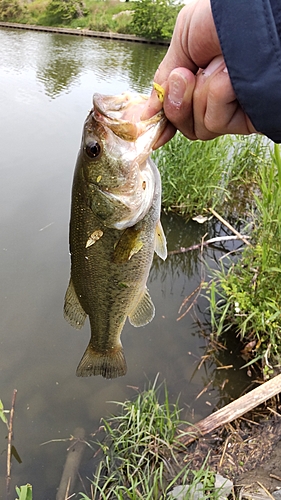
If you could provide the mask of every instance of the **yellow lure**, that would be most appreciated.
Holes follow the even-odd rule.
[[[162,86],[161,86],[155,82],[153,82],[153,86],[161,103],[163,103],[164,99],[164,96],[165,92]]]

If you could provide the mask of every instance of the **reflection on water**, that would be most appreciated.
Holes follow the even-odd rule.
[[[104,87],[104,93],[118,80],[122,81],[129,88],[138,92],[150,92],[151,83],[155,70],[166,50],[165,47],[160,46],[99,39],[64,35],[14,30],[6,31],[2,29],[0,33],[1,47],[1,70],[12,72],[36,72],[36,79],[43,84],[46,95],[51,98],[55,98],[62,93],[69,92],[72,86],[79,85],[79,79],[82,75],[90,77],[100,86]],[[11,56],[9,47],[13,47],[13,55],[11,60]],[[37,42],[40,36],[40,43]]]
[[[83,63],[81,60],[81,51],[78,45],[78,50],[76,50],[75,37],[68,37],[67,41],[63,36],[55,36],[51,38],[47,36],[46,38],[46,42],[41,45],[40,57],[38,57],[37,70],[36,72],[38,80],[44,84],[45,92],[49,97],[54,98],[63,92],[69,91],[70,87],[78,83],[78,78],[81,72],[81,66]]]
[[[80,379],[75,376],[75,370],[89,337],[88,324],[78,333],[65,322],[62,314],[63,300],[69,274],[68,229],[71,186],[74,166],[81,137],[81,131],[94,92],[115,94],[129,89],[148,93],[154,72],[165,50],[161,47],[31,32],[0,29],[0,104],[1,108],[0,211],[0,331],[0,397],[9,409],[14,387],[18,390],[14,427],[15,445],[22,459],[22,464],[12,463],[12,485],[30,482],[34,485],[34,499],[53,500],[60,479],[68,443],[56,441],[40,447],[42,442],[67,438],[77,426],[84,427],[88,435],[98,427],[100,419],[116,409],[107,401],[122,400],[134,396],[132,386],[141,388],[159,372],[159,381],[166,380],[173,403],[181,392],[180,404],[184,409],[183,418],[198,419],[209,414],[222,397],[235,396],[240,389],[233,381],[238,369],[238,352],[229,359],[226,351],[218,352],[223,364],[235,364],[234,370],[218,371],[212,360],[196,370],[207,344],[205,334],[201,333],[200,324],[208,321],[205,298],[197,298],[197,309],[178,321],[179,306],[197,287],[206,268],[197,251],[171,256],[163,263],[155,256],[148,286],[156,309],[156,316],[152,323],[137,330],[127,322],[121,335],[128,364],[127,376],[109,382],[99,377]],[[198,243],[207,231],[211,236],[221,231],[220,226],[188,224],[179,217],[169,214],[162,217],[170,250]],[[204,249],[203,258],[212,267],[223,251]],[[6,430],[3,424],[0,428],[1,452],[6,448]],[[197,400],[197,396],[209,380],[213,380],[206,392]],[[5,472],[5,452],[0,453],[0,469]],[[0,478],[0,498],[5,489],[3,472]],[[244,372],[240,371],[241,389],[247,382]],[[84,467],[90,476],[91,460]]]

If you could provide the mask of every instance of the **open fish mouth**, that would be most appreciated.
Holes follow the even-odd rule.
[[[107,126],[118,136],[127,141],[135,141],[148,130],[153,129],[153,135],[155,138],[151,148],[161,135],[167,123],[167,120],[162,109],[148,120],[141,120],[140,118],[146,101],[148,97],[144,95],[137,94],[135,95],[128,92],[115,96],[104,96],[98,93],[94,94],[93,99],[94,108],[93,109],[93,118],[97,121]],[[159,130],[155,131],[156,123]]]

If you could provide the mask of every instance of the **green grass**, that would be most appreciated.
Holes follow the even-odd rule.
[[[236,263],[229,259],[228,265],[222,264],[221,269],[215,273],[209,289],[210,306],[214,332],[219,335],[234,327],[245,343],[253,342],[250,362],[261,360],[262,366],[266,377],[273,373],[273,367],[280,364],[281,336],[280,306],[281,302],[281,161],[279,145],[275,145],[270,162],[261,163],[257,176],[259,189],[254,196],[256,209],[253,214],[254,229],[252,233],[252,245],[244,249],[241,259]]]
[[[106,0],[105,2],[90,1],[88,0],[87,7],[89,12],[88,19],[88,28],[95,31],[110,31],[120,33],[131,33],[130,26],[132,18],[132,14],[130,14],[126,11],[133,11],[134,7],[134,2],[118,2],[110,0]]]
[[[174,210],[184,215],[198,214],[211,207],[216,208],[224,207],[224,211],[231,211],[234,215],[239,209],[239,198],[243,211],[256,185],[256,175],[260,165],[267,163],[268,147],[265,138],[257,135],[249,136],[223,136],[211,141],[190,141],[178,132],[174,138],[153,154],[161,174],[162,182],[162,201],[164,208]]]
[[[177,429],[181,422],[178,404],[170,405],[168,398],[167,389],[163,385],[156,388],[156,379],[153,385],[138,395],[135,400],[116,404],[121,410],[119,415],[103,421],[105,438],[99,445],[102,451],[103,456],[94,474],[91,497],[81,493],[81,499],[88,500],[108,499],[127,500],[150,500],[172,498],[169,494],[176,485],[188,485],[187,498],[192,498],[188,495],[194,489],[196,484],[201,483],[202,487],[202,493],[201,500],[219,498],[219,490],[214,487],[214,473],[210,472],[205,462],[199,471],[192,470],[191,464],[183,462],[183,448],[178,439]]]

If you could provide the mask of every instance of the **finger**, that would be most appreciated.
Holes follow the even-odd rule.
[[[159,98],[157,92],[154,90],[151,95],[150,99],[145,103],[141,116],[140,120],[145,120],[150,118],[160,111],[163,107],[163,103]],[[176,130],[174,126],[169,122],[168,122],[165,128],[160,137],[157,141],[153,147],[154,151],[160,147],[170,140],[175,134]],[[167,87],[168,89],[167,82],[162,85],[164,93],[164,97],[167,93]]]
[[[168,83],[166,95],[164,99],[164,110],[167,117],[170,122],[187,137],[195,140],[193,120],[193,93],[195,85],[195,77],[192,72],[185,68],[177,68],[172,71],[168,79]]]
[[[164,103],[162,104],[154,92],[149,100],[146,104],[141,116],[141,119],[148,119],[161,109],[162,105],[163,106],[165,114],[170,123],[169,123],[153,148],[156,149],[170,140],[175,133],[176,129],[180,130],[187,137],[191,139],[196,139],[193,129],[192,96],[195,84],[195,77],[193,73],[185,68],[177,68],[172,71],[167,82],[163,85],[164,93]]]
[[[225,134],[249,134],[255,131],[250,121],[243,111],[237,100],[224,62],[221,56],[214,59],[210,65],[203,71],[199,71],[197,76],[196,87],[194,94],[194,111],[195,135],[202,140],[207,140]]]
[[[151,95],[144,105],[140,119],[142,120],[146,120],[150,118],[160,111],[163,107],[163,104],[159,98],[157,92],[153,88]],[[160,86],[162,86],[165,96],[165,94],[167,90],[167,83],[165,82]]]
[[[222,56],[216,56],[204,70],[200,69],[196,76],[196,83],[194,91],[193,100],[194,131],[196,138],[203,140],[213,139],[219,135],[218,133],[212,130],[212,128],[208,129],[205,123],[206,114],[210,88],[210,84],[215,75],[216,75],[225,68],[225,63]]]
[[[243,134],[248,135],[256,131],[250,120],[241,107],[237,99],[228,74],[227,68],[225,67],[215,75],[210,82],[209,88],[209,92],[205,117],[205,124],[206,128],[220,134]]]
[[[216,134],[249,134],[247,123],[245,117],[246,117],[237,100],[226,69],[225,68],[212,78],[209,85],[207,104],[204,120],[205,128]]]
[[[172,70],[178,67],[185,67],[194,73],[197,71],[197,65],[192,59],[189,52],[189,43],[188,43],[190,23],[195,9],[196,9],[197,0],[193,1],[186,6],[182,8],[178,15],[169,48],[165,56],[156,71],[154,80],[161,85],[165,81],[167,80]]]
[[[158,140],[153,147],[153,150],[155,150],[162,146],[166,143],[174,136],[176,132],[176,129],[169,121],[166,127]]]
[[[196,65],[190,57],[188,50],[188,33],[189,25],[197,0],[189,3],[188,8],[184,7],[180,12],[177,19],[169,48],[158,68],[154,76],[154,81],[160,85],[165,89],[165,86],[171,71],[178,67],[186,67],[195,73],[198,69]],[[148,119],[159,111],[159,101],[155,90],[152,90],[151,95],[143,110],[141,117],[142,120]]]

